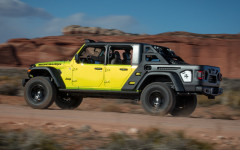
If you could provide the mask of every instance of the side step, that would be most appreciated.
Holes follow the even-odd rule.
[[[104,90],[90,90],[74,89],[59,89],[60,92],[64,92],[74,95],[79,95],[84,97],[88,97],[105,98],[112,98],[129,99],[139,99],[140,97],[140,92],[136,91],[112,91],[108,90],[110,91]]]

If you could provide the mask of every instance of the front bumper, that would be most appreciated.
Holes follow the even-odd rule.
[[[22,79],[22,86],[25,87],[26,83],[30,80],[28,79]]]

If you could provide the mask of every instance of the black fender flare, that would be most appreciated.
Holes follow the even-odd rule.
[[[51,67],[35,67],[30,69],[32,70],[28,73],[30,78],[30,75],[36,76],[42,76],[37,74],[35,75],[34,74],[34,73],[42,70],[47,71],[50,75],[57,87],[60,88],[65,89],[66,87],[62,79],[61,75],[61,71],[55,68]]]
[[[174,85],[175,89],[177,92],[181,92],[185,91],[184,87],[181,80],[177,74],[172,72],[150,72],[146,74],[145,75],[141,80],[137,86],[136,90],[137,89],[141,89],[140,88],[143,83],[147,78],[147,77],[152,76],[168,76],[170,78]]]

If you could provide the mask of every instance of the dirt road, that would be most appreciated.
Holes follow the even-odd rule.
[[[66,125],[76,127],[83,125],[89,125],[95,129],[101,131],[107,131],[112,132],[126,130],[130,128],[136,128],[140,129],[152,127],[158,128],[166,130],[184,130],[187,134],[195,136],[219,136],[240,138],[240,120],[225,120],[211,119],[189,118],[164,117],[139,114],[120,113],[104,112],[91,111],[71,110],[65,110],[53,109],[41,110],[33,109],[27,106],[20,106],[4,104],[0,104],[0,123],[12,122],[16,122],[26,124],[33,126],[37,126],[42,125],[48,123],[52,123],[58,126],[62,126]]]

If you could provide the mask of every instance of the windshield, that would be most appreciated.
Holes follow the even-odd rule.
[[[171,64],[187,64],[183,59],[175,54],[174,51],[173,51],[170,49],[169,48],[160,46],[152,45],[153,48],[159,53]]]

